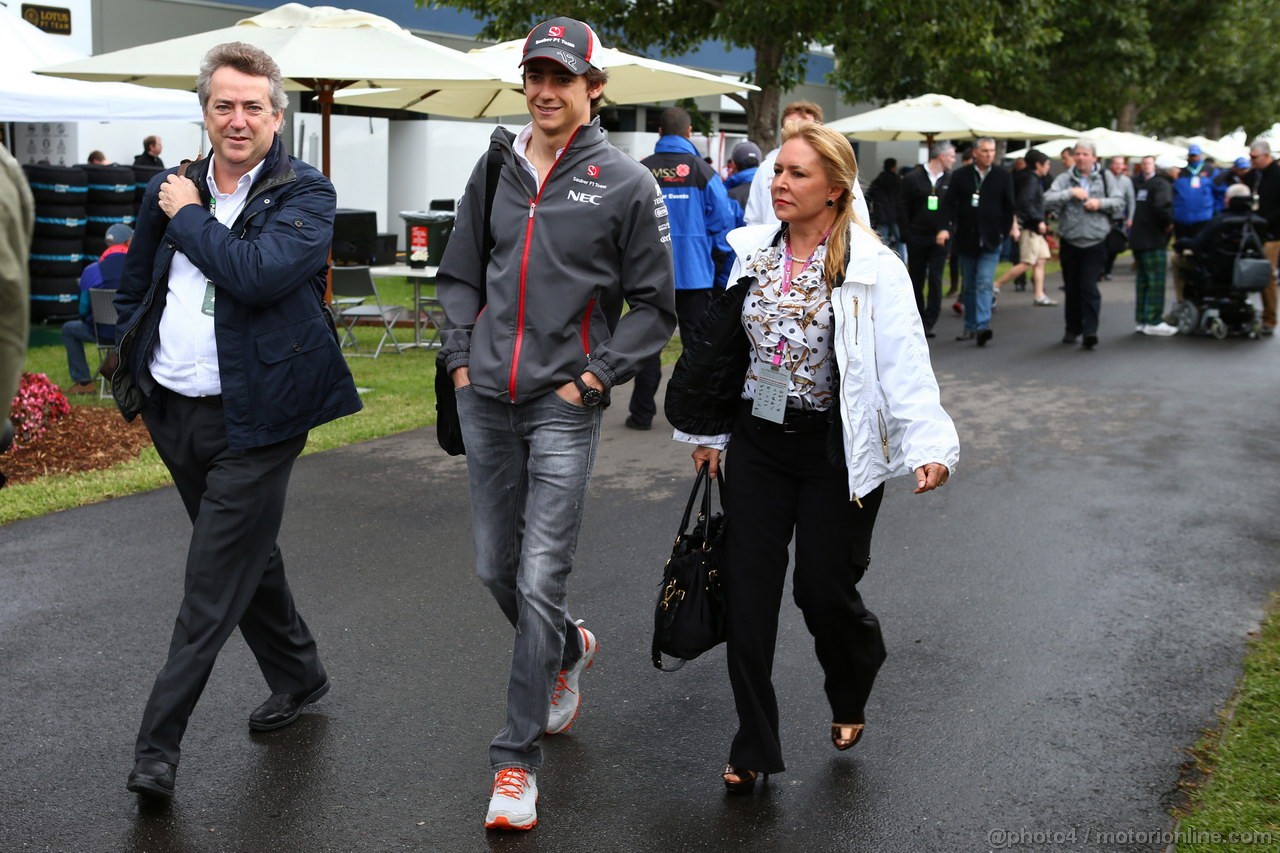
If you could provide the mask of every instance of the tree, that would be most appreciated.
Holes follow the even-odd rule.
[[[747,79],[762,89],[734,99],[746,106],[749,137],[766,149],[775,147],[780,95],[804,81],[809,47],[815,43],[833,46],[837,66],[829,81],[851,102],[883,102],[935,92],[1020,110],[1045,119],[1080,128],[1103,126],[1157,133],[1203,133],[1214,138],[1239,125],[1256,132],[1270,126],[1280,114],[1280,52],[1272,49],[1280,35],[1280,0],[1222,0],[1214,5],[1195,0],[1135,0],[1122,4],[1099,4],[1092,0],[1042,0],[1014,5],[998,0],[843,0],[681,0],[569,0],[555,4],[531,0],[414,0],[469,10],[489,21],[482,35],[497,39],[523,37],[536,21],[559,14],[589,20],[606,42],[637,53],[656,48],[665,56],[681,56],[709,41],[753,50],[756,66]]]
[[[857,23],[834,35],[837,66],[832,81],[851,101],[885,102],[934,92],[977,102],[1025,110],[1042,117],[1044,112],[1038,84],[1050,71],[1045,47],[1059,35],[1051,24],[1052,2],[1010,4],[988,0],[973,0],[960,4],[938,0],[904,0],[895,3],[882,0],[850,0],[845,17]]]
[[[1186,0],[1149,0],[1152,10],[1150,24],[1155,56],[1147,81],[1145,105],[1140,109],[1141,122],[1152,132],[1201,133],[1214,139],[1237,127],[1245,127],[1251,136],[1270,127],[1280,115],[1280,92],[1273,82],[1280,77],[1280,53],[1271,48],[1280,36],[1280,0],[1224,0],[1211,6]]]
[[[663,56],[681,56],[709,41],[754,50],[755,66],[748,80],[761,88],[744,96],[730,95],[746,109],[748,136],[767,151],[775,146],[780,95],[804,82],[809,44],[831,41],[843,18],[830,3],[808,0],[775,3],[768,0],[656,0],[636,3],[631,0],[567,0],[553,4],[536,0],[414,0],[472,11],[488,22],[480,35],[497,40],[524,37],[537,21],[562,14],[589,22],[606,44],[637,53],[657,47]]]

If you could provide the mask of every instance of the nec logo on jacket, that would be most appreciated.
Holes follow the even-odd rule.
[[[599,206],[601,195],[592,194],[570,189],[567,195],[568,200]]]

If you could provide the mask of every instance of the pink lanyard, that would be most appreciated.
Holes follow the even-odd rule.
[[[791,287],[792,275],[791,270],[794,259],[791,253],[789,239],[785,239],[784,244],[782,280],[780,290],[782,294],[788,293]],[[803,265],[800,275],[805,273],[817,252],[817,248],[825,244],[830,234],[830,229],[828,229],[810,255],[804,259]],[[780,366],[782,362],[782,355],[785,348],[785,339],[780,339],[776,347],[772,360],[773,366]]]

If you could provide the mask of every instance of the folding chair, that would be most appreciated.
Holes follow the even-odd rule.
[[[115,289],[91,288],[89,293],[99,371],[99,399],[108,399],[111,395],[107,387],[107,380],[100,371],[105,356],[117,349],[115,339],[105,340],[101,332],[101,326],[115,326],[119,318],[113,301],[117,291]]]
[[[366,300],[371,299],[374,304],[355,304],[339,308],[338,315],[343,324],[344,332],[341,343],[345,348],[349,343],[355,351],[352,355],[369,355],[359,352],[360,347],[353,330],[361,319],[377,319],[383,327],[383,333],[374,352],[371,357],[377,358],[388,340],[397,353],[402,353],[402,347],[395,339],[393,330],[395,323],[407,314],[406,308],[399,305],[384,305],[381,299],[368,266],[336,267],[332,267],[332,287],[335,301],[339,298],[360,297]]]
[[[443,308],[437,297],[424,297],[419,298],[418,308],[431,327],[431,338],[421,345],[432,348],[442,346],[443,342],[442,335],[446,322],[446,316]]]

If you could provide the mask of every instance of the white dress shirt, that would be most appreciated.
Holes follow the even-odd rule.
[[[529,122],[517,135],[512,145],[513,151],[518,161],[535,179],[535,185],[541,187],[542,182],[539,176],[537,168],[527,156],[527,147],[532,138],[533,124]],[[565,149],[562,147],[556,151],[555,159],[558,160]]]
[[[176,393],[190,397],[213,396],[222,394],[213,316],[203,313],[208,278],[181,252],[175,254],[170,265],[166,303],[159,323],[159,341],[150,364],[150,370],[159,384]],[[214,178],[216,160],[210,164],[206,182],[212,194],[211,212],[220,224],[230,228],[247,203],[250,188],[262,170],[265,161],[259,163],[239,180],[235,190],[227,195],[219,191]]]

